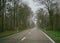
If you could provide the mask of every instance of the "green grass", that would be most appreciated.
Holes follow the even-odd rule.
[[[47,30],[42,30],[51,37],[56,43],[60,43],[60,31],[56,31],[55,29],[55,31]]]
[[[1,33],[0,34],[0,38],[6,37],[13,34],[18,33],[15,31],[6,31]]]
[[[19,32],[26,30],[27,29],[21,29],[17,31],[7,31],[0,33],[0,38],[2,38],[6,37],[10,35],[12,35]]]

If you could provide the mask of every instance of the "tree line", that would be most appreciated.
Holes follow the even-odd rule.
[[[8,31],[12,31],[17,30],[17,31],[22,30],[28,28],[27,17],[28,19],[29,15],[31,12],[30,8],[26,5],[21,3],[20,0],[0,0],[0,32]]]
[[[40,8],[40,9],[37,14],[38,14],[38,23],[39,27],[46,28],[48,30],[60,30],[60,7],[58,6],[60,6],[58,2],[55,0],[46,0],[42,1],[42,4],[45,5],[45,9],[48,11],[46,13],[46,10],[45,12],[43,8]],[[40,20],[40,21],[39,22],[39,20]]]

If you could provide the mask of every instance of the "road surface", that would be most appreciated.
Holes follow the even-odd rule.
[[[0,38],[0,43],[53,43],[49,38],[42,33],[40,29],[36,28],[31,28],[33,29],[28,29],[19,33],[9,36],[4,38]]]

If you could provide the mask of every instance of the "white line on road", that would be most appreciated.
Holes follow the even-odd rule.
[[[31,32],[28,33],[31,34]]]
[[[51,39],[48,35],[41,30],[40,30],[49,40],[53,43],[55,43],[55,41]]]
[[[20,40],[22,41],[26,39],[26,37],[24,37]]]

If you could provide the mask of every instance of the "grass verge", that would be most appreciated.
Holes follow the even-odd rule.
[[[0,33],[0,38],[3,38],[8,36],[11,35],[18,33],[27,29],[20,29],[19,31],[19,29],[15,31],[7,31]]]
[[[47,30],[43,29],[44,32],[53,39],[56,43],[60,43],[60,31],[53,30],[55,31]]]
[[[16,31],[6,31],[1,33],[0,34],[0,38],[1,38],[14,34],[18,32]]]

